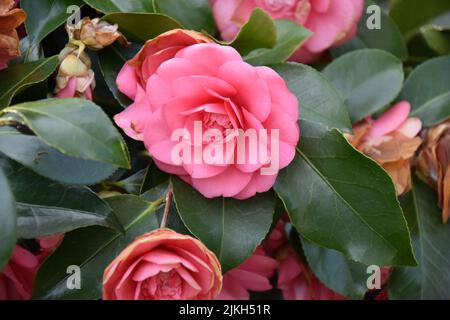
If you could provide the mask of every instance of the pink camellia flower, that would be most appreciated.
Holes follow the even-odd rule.
[[[362,16],[364,4],[364,0],[243,0],[210,0],[214,16],[221,35],[224,40],[231,40],[236,36],[240,29],[248,20],[252,12],[256,8],[261,8],[271,15],[275,19],[286,19],[294,21],[312,31],[314,34],[291,58],[291,60],[306,63],[314,62],[325,51],[332,47],[343,43],[353,38],[356,32],[357,25]]]
[[[239,266],[226,273],[223,278],[223,285],[222,290],[218,298],[220,300],[250,300],[250,295],[249,291],[260,292],[271,290],[272,286],[268,280],[273,276],[278,264],[277,261],[266,254],[264,249],[260,246],[249,259]]]
[[[189,236],[179,234],[169,229],[159,229],[138,238],[125,249],[105,270],[103,280],[103,299],[108,300],[207,300],[214,299],[221,290],[222,280],[221,267],[215,255],[199,241]]]
[[[39,251],[37,255],[38,260],[42,263],[45,259],[51,255],[59,246],[62,242],[64,238],[64,234],[58,234],[53,236],[40,238],[36,239],[39,245]]]
[[[272,255],[278,251],[281,248],[288,242],[287,236],[285,230],[286,221],[284,217],[278,221],[276,226],[275,227],[271,232],[267,238],[263,245],[266,252]]]
[[[308,267],[303,264],[296,253],[289,247],[285,252],[283,252],[281,260],[279,261],[278,278],[278,287],[283,293],[284,300],[343,300],[345,297],[338,295],[323,285],[315,276]]]
[[[409,102],[405,101],[401,101],[395,105],[377,119],[373,120],[371,116],[355,126],[353,135],[347,135],[349,142],[359,150],[380,164],[390,175],[395,185],[398,196],[405,193],[411,189],[411,161],[415,153],[422,143],[422,139],[417,136],[422,128],[422,124],[419,118],[409,118],[411,107]]]
[[[139,55],[139,63],[136,67],[136,58],[124,66],[117,79],[119,89],[134,100],[133,104],[115,117],[116,123],[131,137],[144,142],[147,149],[160,169],[166,172],[177,175],[196,189],[206,197],[211,198],[220,196],[247,199],[259,193],[268,191],[274,184],[279,170],[287,166],[293,159],[299,138],[297,98],[290,92],[284,80],[272,69],[265,67],[254,67],[246,63],[234,48],[211,43],[199,43],[184,34],[182,36],[198,44],[174,46],[171,40],[176,30],[169,39],[164,34],[157,48],[153,46],[145,47]],[[259,141],[253,143],[241,143],[251,130]],[[260,133],[266,131],[265,139]],[[259,153],[264,149],[267,154]],[[195,158],[199,153],[200,159]]]
[[[33,287],[34,279],[39,266],[38,258],[30,252],[18,245],[17,244],[8,264],[0,275],[0,300],[27,300],[31,298]]]
[[[0,300],[27,300],[31,298],[33,287],[35,277],[39,267],[42,263],[60,244],[64,236],[65,235],[57,235],[52,237],[38,238],[36,241],[39,247],[36,255],[18,245],[17,244],[8,264],[0,274]]]

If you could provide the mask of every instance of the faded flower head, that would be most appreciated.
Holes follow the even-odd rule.
[[[100,50],[107,46],[108,46],[115,42],[116,40],[123,45],[127,45],[129,43],[126,39],[118,30],[118,24],[112,25],[105,21],[101,21],[97,18],[91,20],[89,17],[84,17],[75,27],[68,25],[66,27],[70,40],[80,41],[91,50]]]
[[[19,41],[19,37],[16,30],[26,19],[26,13],[21,9],[15,7],[15,0],[0,0],[0,70],[5,69],[10,61],[15,58],[20,56]]]
[[[439,197],[439,204],[443,211],[442,214],[443,222],[447,223],[450,217],[450,120],[449,120],[432,128],[424,132],[425,143],[419,154],[416,163],[417,169],[420,175],[434,188],[438,191]]]
[[[92,100],[92,93],[95,88],[95,75],[91,67],[91,61],[89,57],[85,52],[81,52],[78,46],[68,45],[60,52],[59,59],[60,63],[56,80],[56,86],[55,90],[56,96],[60,98],[81,97]]]
[[[394,106],[380,117],[375,120],[368,118],[355,126],[353,135],[347,135],[347,138],[352,145],[363,153],[377,162],[388,172],[394,183],[398,196],[407,192],[411,189],[411,160],[422,143],[422,139],[417,136],[421,130],[422,124],[420,120],[416,118],[408,118],[411,108],[409,102],[403,101]]]

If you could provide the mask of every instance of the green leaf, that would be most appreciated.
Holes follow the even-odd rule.
[[[212,14],[211,7],[208,0],[154,0],[157,11],[172,17],[183,24],[184,28],[200,31],[205,31],[209,34],[215,34],[216,31],[215,22]]]
[[[413,35],[410,40],[408,44],[409,49],[414,60],[425,59],[441,55],[446,55],[450,54],[450,28],[446,28],[434,25],[426,25],[428,26],[421,27],[418,32]]]
[[[103,272],[116,256],[137,237],[149,232],[159,227],[154,211],[161,205],[162,200],[150,203],[134,195],[122,195],[106,199],[124,228],[124,234],[116,233],[110,230],[98,227],[93,227],[75,231],[67,234],[61,246],[41,267],[37,276],[35,287],[34,297],[38,299],[99,299],[102,295],[102,282]],[[65,271],[69,265],[78,265],[81,269],[81,290],[70,290],[66,287],[69,276]]]
[[[321,246],[339,251],[352,260],[366,264],[391,265],[415,265],[408,228],[397,199],[394,186],[388,174],[373,161],[360,153],[351,146],[338,130],[327,131],[323,128],[302,120],[300,124],[302,132],[298,154],[292,164],[280,173],[275,188],[284,203],[292,222],[302,236]]]
[[[25,22],[25,26],[32,45],[38,44],[48,35],[66,22],[72,13],[73,12],[67,12],[69,7],[74,5],[80,7],[84,4],[82,0],[21,0],[20,3],[21,7],[27,14],[27,18]]]
[[[231,43],[227,43],[239,51],[243,57],[252,51],[259,48],[272,48],[275,46],[277,39],[277,33],[275,24],[272,18],[264,11],[258,8],[252,12],[252,13],[248,21],[241,29],[237,36]]]
[[[121,32],[131,41],[143,43],[165,32],[173,29],[182,28],[182,26],[175,20],[163,14],[151,13],[111,13],[102,18],[105,20],[114,24],[118,24]]]
[[[18,224],[18,237],[23,238],[30,239],[42,236],[48,236],[92,225],[101,225],[107,227],[116,228],[117,224],[110,208],[96,194],[86,187],[66,186],[41,177],[29,170],[16,163],[0,158],[0,165],[9,179],[11,190],[14,195],[17,204]]]
[[[143,194],[142,190],[145,183],[148,178],[150,167],[141,170],[121,181],[114,183],[118,186],[126,191],[131,194],[138,195]]]
[[[407,100],[412,104],[412,111],[411,116],[419,117],[423,122],[424,126],[432,126],[450,117],[450,56],[446,56],[430,60],[417,67],[410,75],[405,83],[400,99]]]
[[[274,211],[275,199],[272,193],[259,194],[252,198],[245,201],[241,201],[230,198],[223,198],[207,199],[188,185],[177,178],[172,179],[174,198],[181,217],[186,227],[210,249],[216,254],[221,264],[224,273],[244,262],[255,250],[258,245],[263,241],[271,226]]]
[[[20,104],[3,109],[5,113],[18,114],[23,121],[42,141],[66,155],[83,159],[107,163],[125,168],[130,168],[130,162],[127,147],[122,137],[110,120],[100,107],[85,99],[49,99],[39,101]]]
[[[425,1],[421,0],[395,0],[392,4],[390,15],[397,23],[401,30],[405,34],[409,34],[424,24],[428,22],[433,18],[440,15],[446,11],[450,10],[450,2],[447,0],[429,0]]]
[[[14,247],[16,243],[17,229],[17,221],[15,204],[15,200],[13,195],[10,189],[8,181],[0,166],[0,201],[1,205],[0,214],[0,244],[1,242],[0,251],[0,273],[8,262],[9,258],[13,251]]]
[[[308,264],[313,272],[326,287],[350,299],[363,299],[367,291],[367,279],[369,276],[367,273],[367,266],[360,263],[349,260],[339,252],[334,250],[323,248],[303,238],[302,241],[303,251],[306,257]]]
[[[413,241],[415,252],[419,262],[417,267],[396,268],[391,276],[389,284],[389,298],[399,300],[450,300],[450,278],[447,273],[450,269],[450,224],[442,224],[441,211],[437,206],[438,199],[434,191],[430,189],[427,185],[415,178],[412,192],[404,199],[404,208],[408,218],[413,235]]]
[[[346,108],[341,97],[332,84],[320,73],[314,69],[308,66],[296,63],[287,63],[283,64],[275,65],[271,67],[283,77],[291,91],[297,96],[299,103],[299,119],[305,120],[317,123],[329,128],[337,128],[348,131],[351,131],[351,125]]]
[[[110,177],[118,169],[112,165],[88,160],[84,160],[67,156],[46,144],[39,138],[35,136],[22,134],[16,130],[10,127],[0,127],[0,152],[45,177],[62,183],[84,185],[90,185],[98,183]]]
[[[121,0],[84,0],[84,2],[96,10],[106,14],[112,13],[125,12],[138,12],[149,13],[154,12],[153,2],[149,0],[125,0],[127,1]]]
[[[0,81],[0,110],[9,105],[13,97],[18,93],[34,84],[42,82],[50,76],[55,70],[58,63],[58,58],[55,56],[50,58],[28,63],[11,66],[5,70],[2,71]]]
[[[126,62],[133,57],[128,55],[129,51],[123,47],[115,45],[112,45],[105,48],[99,52],[99,62],[102,74],[107,85],[114,97],[119,103],[123,107],[125,108],[131,104],[132,102],[127,96],[121,93],[118,89],[116,82],[117,77],[120,71]]]
[[[391,53],[401,60],[405,60],[408,56],[408,52],[405,40],[399,28],[389,15],[380,9],[381,13],[380,21],[381,29],[374,29],[372,30],[368,28],[367,23],[370,18],[374,14],[371,10],[369,15],[366,8],[376,4],[371,0],[366,0],[365,5],[364,14],[358,25],[357,34],[353,39],[338,47],[332,49],[332,53],[336,57],[351,51],[359,49],[372,48],[382,49]]]
[[[394,100],[400,92],[403,84],[404,76],[402,62],[390,53],[376,49],[364,49],[351,52],[342,56],[335,60],[324,69],[323,73],[335,86],[345,100],[349,111],[350,117],[353,122],[357,122],[368,116],[381,110]]]
[[[274,47],[270,49],[265,49],[263,48],[254,50],[244,57],[245,61],[253,65],[265,65],[285,62],[312,34],[309,30],[298,24],[292,21],[279,19],[281,20],[275,20],[276,32],[277,39]]]

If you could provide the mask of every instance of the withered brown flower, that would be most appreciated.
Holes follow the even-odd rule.
[[[128,42],[124,36],[118,30],[118,25],[112,25],[105,21],[101,21],[97,18],[91,20],[89,17],[85,17],[74,27],[69,25],[65,26],[71,41],[79,41],[92,50],[100,50],[107,46],[108,46],[115,42],[116,40],[123,45],[127,45]]]
[[[26,13],[22,9],[14,8],[15,2],[14,0],[0,0],[0,70],[6,68],[9,62],[20,55],[19,42],[19,37],[16,30],[26,19]]]
[[[442,209],[442,218],[444,223],[447,223],[450,217],[450,120],[449,120],[432,128],[427,130],[424,134],[425,142],[424,146],[421,150],[417,158],[416,164],[419,175],[429,183],[429,185],[436,189],[439,195],[439,205]]]
[[[417,136],[421,129],[422,125],[420,120],[416,118],[408,118],[410,107],[409,103],[405,102],[400,102],[378,119],[374,121],[370,118],[364,120],[354,127],[354,131],[353,135],[347,135],[347,138],[352,145],[360,151],[380,164],[392,178],[398,195],[403,194],[411,190],[411,162],[416,152],[422,143],[422,139]]]

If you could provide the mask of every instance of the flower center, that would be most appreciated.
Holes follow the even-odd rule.
[[[230,120],[228,116],[226,115],[214,113],[205,113],[203,116],[203,122],[206,129],[217,129],[223,132],[224,130],[232,128],[232,125]]]
[[[154,277],[145,280],[142,284],[142,292],[143,296],[147,298],[152,297],[150,298],[158,297],[159,299],[170,300],[177,300],[181,298],[182,292],[182,280],[178,273],[174,270],[167,272],[161,272]]]

